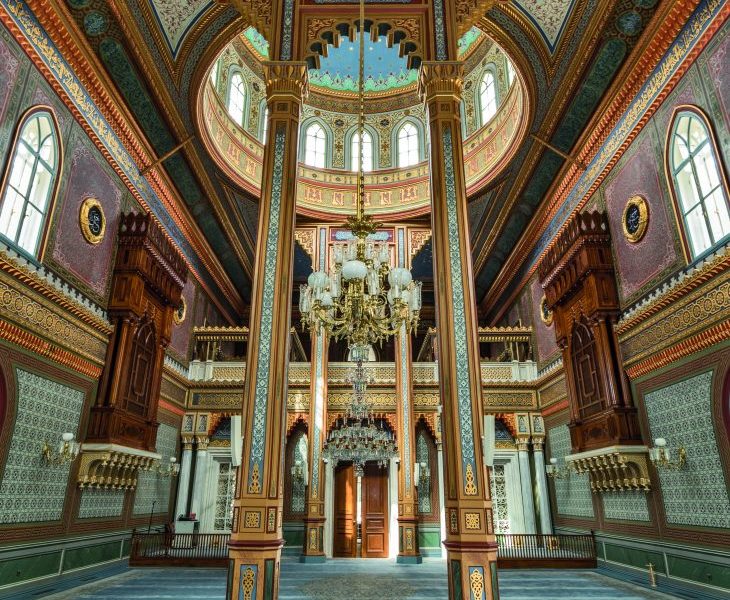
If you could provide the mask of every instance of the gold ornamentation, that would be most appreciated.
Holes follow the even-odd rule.
[[[255,463],[253,469],[249,486],[248,492],[251,494],[261,494],[260,476],[258,463]]]
[[[540,304],[540,316],[541,320],[546,326],[550,327],[553,323],[553,317],[554,319],[553,311],[548,308],[547,303],[547,299],[545,295],[543,295]]]
[[[505,390],[495,391],[485,388],[483,393],[484,401],[484,406],[501,408],[508,407],[531,408],[536,407],[536,399],[535,392],[531,391],[522,391],[518,390],[510,391]]]
[[[451,534],[458,534],[459,530],[458,525],[458,516],[456,510],[452,509],[449,514],[450,530]]]
[[[317,535],[317,527],[312,527],[309,531],[309,550],[318,550]]]
[[[151,452],[110,444],[81,444],[81,459],[77,479],[78,487],[83,488],[110,489],[135,489],[137,484],[137,477],[138,471],[149,471],[159,463],[160,455]]]
[[[405,542],[406,550],[412,550],[414,549],[413,544],[413,529],[409,528],[406,529]]]
[[[649,217],[649,206],[645,199],[639,195],[635,195],[628,200],[622,215],[622,226],[624,235],[629,242],[636,243],[640,241],[644,236],[648,227]]]
[[[272,533],[276,531],[276,519],[277,509],[273,507],[269,507],[267,514],[267,532]]]
[[[481,530],[481,522],[480,513],[470,513],[465,513],[465,529],[470,530]]]
[[[477,495],[477,487],[475,483],[475,479],[473,469],[471,463],[468,463],[466,469],[466,484],[464,490],[465,495],[469,496],[473,496]]]
[[[566,466],[579,474],[588,473],[590,481],[591,489],[594,493],[616,491],[649,491],[651,486],[648,468],[648,449],[644,446],[614,446],[570,455],[565,457]]]
[[[314,264],[315,261],[316,237],[316,229],[310,228],[302,229],[304,228],[296,228],[294,235],[295,241],[298,243],[311,259]]]
[[[250,566],[244,571],[243,584],[244,600],[253,600],[253,595],[252,597],[255,581],[255,574],[254,570]]]
[[[475,600],[483,600],[484,596],[484,578],[482,573],[479,568],[472,568],[470,575],[470,584],[471,588],[472,596]]]
[[[187,311],[187,305],[184,297],[180,297],[180,303],[176,309],[173,314],[173,319],[176,324],[180,325],[185,319]]]
[[[244,527],[248,529],[257,529],[260,527],[261,515],[260,511],[245,511],[244,520]]]
[[[82,233],[87,242],[91,244],[99,244],[104,238],[106,227],[106,220],[101,203],[96,198],[90,197],[83,201],[80,208],[79,218],[79,222]]]

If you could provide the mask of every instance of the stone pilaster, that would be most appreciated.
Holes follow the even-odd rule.
[[[272,600],[277,599],[282,544],[283,462],[291,310],[298,136],[302,101],[307,89],[307,70],[304,62],[265,62],[264,69],[268,108],[268,130],[264,157],[257,243],[249,327],[250,328],[243,403],[244,420],[249,434],[245,437],[234,502],[227,597],[231,599]]]
[[[516,440],[518,451],[518,459],[522,497],[522,501],[524,521],[524,531],[521,533],[532,534],[536,533],[536,524],[533,495],[531,471],[530,468],[529,445],[530,439],[528,435],[525,437],[518,437]]]
[[[324,333],[312,334],[311,382],[310,386],[311,394],[309,415],[308,476],[307,499],[306,497],[305,535],[300,562],[324,562],[326,558],[324,544],[325,504],[325,465],[321,457],[326,435],[328,342]]]
[[[493,529],[491,497],[481,447],[483,403],[480,373],[474,281],[467,215],[467,206],[460,118],[460,106],[463,65],[457,61],[423,62],[420,75],[420,90],[427,109],[430,131],[430,161],[433,246],[439,355],[439,384],[443,408],[442,421],[447,522],[446,541],[450,600],[498,598],[496,562],[497,547]]]
[[[193,436],[182,434],[182,452],[180,474],[179,472],[175,513],[174,516],[177,520],[181,515],[186,518],[189,497],[191,469],[193,449]]]

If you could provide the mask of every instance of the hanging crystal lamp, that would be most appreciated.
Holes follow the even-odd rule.
[[[341,462],[353,462],[356,477],[361,477],[364,473],[365,462],[375,461],[382,467],[386,466],[389,460],[398,456],[398,450],[392,433],[376,424],[367,403],[366,392],[368,380],[362,359],[358,359],[351,378],[353,388],[352,401],[345,416],[339,421],[329,435],[323,449],[323,457],[332,461],[335,465]]]
[[[345,339],[353,352],[353,361],[364,354],[367,346],[381,342],[399,332],[404,325],[408,334],[417,328],[422,301],[421,294],[421,282],[414,281],[409,269],[399,267],[390,269],[390,250],[387,242],[376,242],[368,237],[377,230],[378,225],[371,216],[363,214],[365,197],[363,140],[364,136],[364,4],[361,0],[359,30],[359,97],[360,105],[358,126],[359,160],[355,216],[348,218],[347,224],[352,232],[354,239],[333,245],[334,263],[329,272],[316,271],[309,276],[307,284],[300,286],[299,306],[303,327],[315,332],[323,331],[336,340]]]

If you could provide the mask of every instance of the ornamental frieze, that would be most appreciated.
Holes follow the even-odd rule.
[[[0,270],[0,317],[27,331],[31,332],[71,352],[99,365],[103,364],[107,343],[107,336],[74,316],[63,307],[24,285],[14,277]]]

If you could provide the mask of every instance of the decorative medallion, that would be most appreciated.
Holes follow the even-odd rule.
[[[187,306],[184,298],[181,296],[180,302],[177,308],[173,314],[173,319],[176,325],[180,325],[185,319],[187,310]]]
[[[553,312],[547,308],[547,300],[544,294],[540,302],[540,317],[543,322],[548,327],[552,325],[553,321]]]
[[[106,221],[102,206],[96,198],[91,197],[86,199],[82,202],[80,210],[79,221],[83,236],[91,244],[98,244],[103,240],[105,233]]]
[[[642,239],[646,232],[649,220],[649,209],[648,204],[643,196],[635,195],[629,199],[624,210],[622,218],[622,224],[624,235],[629,242],[636,243]]]

